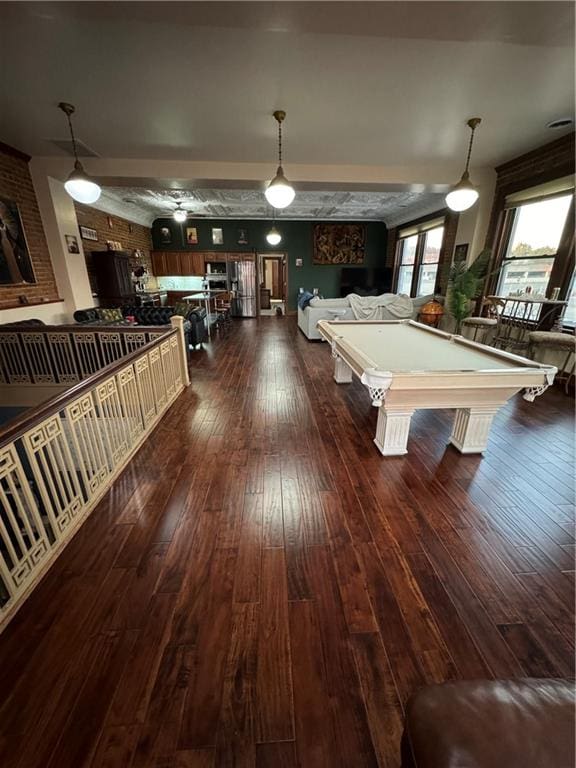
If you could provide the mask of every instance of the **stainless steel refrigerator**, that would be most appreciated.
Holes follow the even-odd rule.
[[[256,300],[256,280],[255,263],[252,261],[237,261],[233,262],[228,262],[228,278],[231,295],[231,315],[237,317],[256,317],[257,313]]]

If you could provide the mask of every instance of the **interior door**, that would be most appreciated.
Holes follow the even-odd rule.
[[[284,294],[283,257],[277,256],[265,256],[263,259],[263,282],[266,289],[270,291],[271,299],[283,300]]]

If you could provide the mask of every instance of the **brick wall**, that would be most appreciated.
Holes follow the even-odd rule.
[[[575,170],[575,134],[571,133],[501,165],[496,167],[497,179],[490,221],[486,241],[486,246],[493,247],[498,230],[500,219],[504,206],[506,196],[513,193],[572,174]]]
[[[18,205],[36,280],[35,284],[0,285],[0,310],[59,300],[58,293],[49,252],[34,190],[28,167],[29,157],[0,143],[0,196],[6,199],[15,201]],[[18,297],[25,297],[28,302],[22,303]]]
[[[149,273],[153,275],[150,253],[152,248],[151,229],[142,225],[130,222],[123,218],[105,213],[92,207],[75,203],[76,214],[79,226],[84,226],[96,230],[98,237],[98,241],[86,240],[82,241],[85,254],[88,272],[92,288],[96,288],[91,252],[107,250],[106,241],[110,240],[120,242],[123,250],[130,251],[139,250],[145,253],[140,263],[131,257],[131,264],[143,263],[147,268]]]
[[[443,243],[440,255],[439,264],[436,281],[435,293],[442,295],[446,295],[448,284],[448,279],[452,262],[458,227],[459,219],[459,213],[452,211],[448,211],[445,218]]]

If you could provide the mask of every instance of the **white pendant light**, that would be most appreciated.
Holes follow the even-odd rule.
[[[295,190],[285,176],[283,171],[282,162],[282,123],[286,116],[285,112],[281,110],[277,110],[272,114],[278,123],[278,154],[279,162],[275,178],[271,181],[265,192],[266,200],[275,208],[281,209],[290,205],[294,199],[295,195]]]
[[[266,239],[269,245],[274,246],[278,245],[282,241],[282,237],[280,233],[274,225],[273,225],[266,235]]]
[[[78,158],[75,138],[71,121],[71,115],[75,112],[75,108],[72,104],[61,102],[58,106],[67,116],[75,160],[74,169],[68,178],[64,185],[67,192],[75,201],[85,204],[91,204],[97,201],[101,194],[101,188],[85,171],[81,163]]]
[[[177,206],[173,213],[173,217],[176,222],[182,223],[186,220],[188,216],[186,211],[182,207],[181,202],[178,202]]]
[[[469,144],[465,170],[460,180],[446,196],[446,203],[450,209],[457,212],[461,212],[470,208],[477,200],[479,196],[478,191],[470,181],[469,174],[469,166],[473,141],[474,137],[474,133],[481,120],[480,118],[472,118],[466,122],[471,130],[470,140]]]

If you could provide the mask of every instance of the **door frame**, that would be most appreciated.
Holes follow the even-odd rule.
[[[257,254],[258,269],[257,288],[257,296],[258,314],[260,314],[260,276],[264,274],[264,258],[273,258],[282,259],[283,273],[283,292],[284,314],[287,314],[288,280],[289,282],[288,265],[288,253],[285,251],[268,251],[264,252],[258,251]]]

